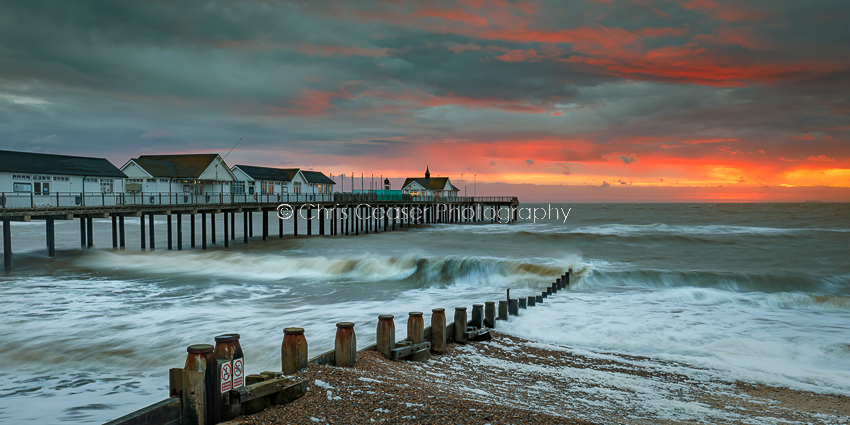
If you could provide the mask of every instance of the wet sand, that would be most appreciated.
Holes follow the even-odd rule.
[[[583,424],[596,423],[600,424],[771,423],[850,423],[850,398],[740,382],[722,382],[711,379],[710,371],[654,359],[605,353],[577,354],[572,350],[495,333],[492,341],[449,346],[446,354],[432,357],[428,362],[388,361],[375,352],[362,352],[354,369],[312,365],[298,375],[310,383],[308,394],[290,405],[274,407],[256,415],[239,418],[232,423],[240,424],[356,424],[376,422],[420,424]],[[682,369],[682,374],[668,372],[671,366]],[[666,372],[655,366],[664,364]]]

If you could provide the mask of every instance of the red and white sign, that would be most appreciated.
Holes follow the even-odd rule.
[[[231,362],[227,362],[225,363],[221,363],[220,367],[220,371],[221,393],[229,391],[232,387],[233,371]]]
[[[232,387],[237,388],[242,386],[244,382],[244,358],[238,358],[233,361],[233,380]]]

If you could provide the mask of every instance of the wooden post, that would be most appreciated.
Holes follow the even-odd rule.
[[[266,211],[261,211],[262,217],[262,240],[266,241],[268,238],[268,230],[269,226],[268,217],[268,212]]]
[[[506,300],[501,300],[499,301],[498,312],[498,319],[501,320],[507,320],[508,318],[508,301]]]
[[[490,328],[495,328],[496,308],[495,302],[491,301],[487,301],[489,302],[485,302],[484,326]]]
[[[117,249],[118,247],[118,242],[117,221],[117,217],[114,215],[112,215],[111,218],[112,241],[113,249]]]
[[[287,375],[293,375],[307,366],[308,358],[308,345],[305,337],[303,328],[291,327],[284,329],[284,336],[281,348],[282,374]]]
[[[355,324],[351,322],[341,322],[336,324],[337,328],[335,343],[335,365],[338,367],[350,367],[354,365],[357,359],[356,338],[354,328]]]
[[[167,223],[167,249],[172,251],[173,247],[172,223],[171,215],[170,217],[170,215],[166,215]]]
[[[514,298],[513,298],[509,300],[508,307],[508,311],[510,315],[518,315],[518,299]]]
[[[422,312],[410,312],[407,324],[407,338],[415,344],[420,343],[424,341],[424,320]]]
[[[568,269],[570,270],[564,275],[564,279],[566,283],[567,286],[570,286],[571,282],[571,277],[572,269]]]
[[[206,213],[202,212],[201,215],[201,245],[203,250],[207,250],[207,238],[206,240],[207,232],[206,217]]]
[[[46,218],[46,241],[48,252],[49,257],[55,257],[55,223],[53,218]]]
[[[125,234],[124,217],[123,215],[118,217],[119,223],[119,248],[123,250],[125,247]]]
[[[518,298],[518,308],[527,308],[527,298]]]
[[[179,213],[176,213],[177,241],[177,250],[182,250],[183,245],[183,241],[182,236],[183,236],[182,227],[182,214],[178,212]]]
[[[172,397],[178,396],[174,391],[178,391],[182,401],[182,424],[200,424],[213,423],[212,418],[212,401],[216,388],[214,383],[216,375],[216,360],[213,346],[208,344],[199,344],[187,347],[188,354],[184,368],[180,373],[179,386],[172,382],[171,389]]]
[[[149,230],[149,245],[151,250],[155,250],[155,236],[154,231],[155,233],[154,218],[154,214],[149,214],[148,227],[149,227],[148,232]]]
[[[432,310],[431,329],[431,352],[438,354],[442,354],[445,352],[446,344],[446,322],[445,309],[441,308],[436,308]]]
[[[86,227],[86,221],[84,217],[80,217],[80,231],[81,249],[87,249],[86,234],[87,236]],[[142,228],[144,232],[144,223],[142,227]],[[144,248],[144,245],[141,247]]]
[[[376,350],[382,354],[385,358],[390,359],[390,350],[395,349],[395,330],[393,318],[393,315],[379,315],[378,318],[376,342]]]
[[[461,343],[465,343],[466,339],[464,334],[467,328],[467,307],[456,307],[454,317],[454,338],[455,342]]]
[[[93,219],[92,217],[88,217],[86,218],[87,234],[87,247],[90,248],[94,247],[93,240]]]
[[[7,218],[3,218],[3,236],[4,258],[4,269],[7,271],[11,270],[11,260],[12,254],[11,237],[11,233],[10,220]]]
[[[543,302],[543,297],[539,295],[535,297],[535,304],[542,304]]]
[[[191,213],[190,216],[190,247],[192,248],[196,247],[196,223],[195,213]]]
[[[536,305],[536,297],[534,296],[529,296],[527,299],[527,305],[528,307],[532,307]]]
[[[229,243],[230,239],[229,233],[230,229],[228,223],[228,213],[224,211],[223,216],[223,235],[224,245],[225,247],[229,247]]]
[[[243,235],[244,243],[248,243],[249,233],[249,225],[250,215],[248,211],[244,209],[243,214]]]
[[[140,241],[141,249],[145,251],[146,245],[146,238],[145,219],[144,214],[140,214]]]
[[[484,327],[484,304],[474,304],[473,306],[472,315],[471,326],[479,329]]]
[[[324,210],[321,205],[319,205],[317,211],[318,211],[319,227],[319,235],[325,235],[325,218],[323,214]]]

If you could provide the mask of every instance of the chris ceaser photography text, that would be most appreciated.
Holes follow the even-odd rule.
[[[464,208],[459,209],[457,205],[445,204],[433,204],[420,208],[407,208],[400,206],[374,206],[365,203],[357,205],[350,213],[349,208],[335,204],[334,208],[339,208],[339,218],[345,220],[352,216],[356,219],[382,219],[386,218],[390,220],[417,220],[435,211],[437,214],[456,211],[464,220],[471,220],[478,214],[486,220],[494,220],[500,223],[507,223],[515,213],[518,220],[536,221],[560,220],[565,224],[572,208],[565,209],[558,207],[552,207],[550,203],[545,207],[478,207],[478,209]],[[295,208],[285,203],[277,206],[277,214],[279,218],[286,220],[292,218],[297,213],[303,219],[314,218],[319,219],[320,206],[324,212],[324,219],[332,219],[332,208],[324,205],[314,204],[302,204]]]

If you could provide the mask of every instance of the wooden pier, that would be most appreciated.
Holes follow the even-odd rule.
[[[246,244],[253,235],[253,213],[261,213],[261,233],[263,241],[268,239],[272,220],[277,219],[278,238],[284,238],[284,220],[292,220],[292,236],[299,236],[299,221],[306,236],[344,236],[374,233],[433,223],[506,223],[516,221],[518,201],[517,197],[406,197],[399,199],[382,199],[370,193],[340,193],[321,195],[242,195],[220,194],[203,195],[181,194],[52,194],[48,203],[36,195],[14,197],[4,196],[0,214],[3,224],[3,249],[5,270],[10,270],[12,262],[12,238],[10,221],[45,221],[46,245],[48,256],[55,257],[55,220],[80,220],[80,249],[93,248],[93,218],[111,218],[112,249],[125,249],[125,218],[138,219],[141,250],[156,250],[154,216],[165,216],[167,232],[166,249],[184,249],[183,215],[191,216],[189,234],[190,248],[196,247],[196,216],[200,214],[200,249],[208,249],[208,243],[215,244],[219,234],[225,248],[237,239],[236,214],[242,214],[241,238]],[[216,232],[216,216],[222,214],[223,228]],[[172,216],[176,216],[176,230],[173,225]]]

